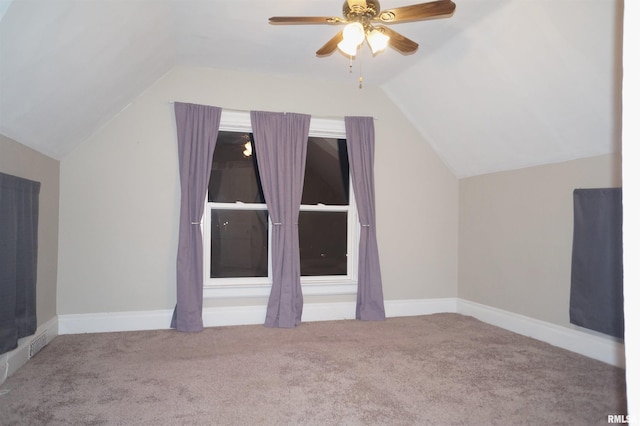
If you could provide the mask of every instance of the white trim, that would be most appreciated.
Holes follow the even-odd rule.
[[[250,132],[252,131],[250,117],[250,112],[246,111],[242,111],[226,110],[223,109],[221,112],[220,123],[220,130],[229,131]]]
[[[346,281],[336,283],[316,282],[311,281],[304,283],[301,285],[303,296],[332,295],[357,295],[357,282],[344,280]],[[324,277],[318,277],[318,279],[322,279]]]
[[[58,317],[54,317],[41,325],[33,335],[19,339],[17,348],[0,356],[0,384],[2,384],[6,378],[13,374],[29,360],[29,347],[34,340],[46,333],[47,344],[58,336]]]
[[[266,284],[240,285],[231,284],[229,285],[209,285],[204,287],[204,299],[215,298],[243,298],[268,297],[271,290],[271,283]],[[355,295],[357,291],[357,284],[351,281],[336,283],[311,282],[301,284],[303,296],[330,295]]]
[[[211,211],[216,210],[267,210],[266,204],[237,202],[231,203],[208,202],[206,199],[203,214],[200,224],[203,241],[203,298],[229,298],[268,297],[272,276],[271,247],[272,225],[270,216],[268,222],[268,273],[266,277],[221,278],[213,278],[209,276],[211,253]],[[355,294],[358,263],[358,247],[360,232],[352,180],[350,175],[349,183],[350,201],[349,205],[300,205],[300,211],[347,212],[347,274],[343,276],[330,276],[302,277],[303,295],[332,295]],[[309,137],[346,139],[345,119],[333,118],[310,118]],[[227,110],[222,109],[219,130],[235,132],[253,132],[250,111]],[[305,290],[305,284],[314,284]]]
[[[312,116],[310,120],[310,127],[309,136],[328,137],[345,138],[346,132],[345,122],[344,118],[324,118]],[[220,126],[220,130],[229,131],[252,131],[250,112],[248,111],[228,110],[224,109],[221,111]]]
[[[312,322],[321,321],[350,320],[355,318],[355,301],[353,302],[338,302],[329,304],[325,303],[306,304],[303,309],[302,321]]]
[[[136,311],[78,314],[59,315],[59,335],[70,334],[95,333],[148,330],[167,329],[169,328],[173,312],[172,310],[155,310],[151,311]]]
[[[395,300],[385,301],[385,310],[387,317],[395,317],[412,316],[429,315],[437,313],[452,313],[457,311],[457,298],[437,298],[435,299],[419,299]]]
[[[519,334],[531,337],[561,348],[566,349],[609,364],[623,368],[625,364],[624,351],[624,344],[612,337],[588,331],[588,332],[561,326],[539,320],[496,308],[458,298],[458,313],[472,316],[482,321],[508,330]]]
[[[169,329],[173,310],[155,310],[153,311],[137,311],[85,314],[71,314],[59,316],[59,334],[74,334]],[[263,324],[266,313],[266,305],[252,305],[254,306],[213,307],[203,308],[203,322],[205,327],[256,324]],[[385,308],[388,317],[413,316],[456,311],[456,298],[442,299],[393,300],[385,301]],[[353,302],[316,303],[305,303],[303,310],[302,321],[307,322],[349,319],[355,319],[355,301]],[[346,287],[350,285],[340,285]]]
[[[624,345],[616,339],[594,333],[557,325],[477,303],[457,298],[439,298],[433,299],[385,300],[385,309],[388,317],[428,315],[436,313],[458,313],[475,317],[479,320],[586,356],[619,367],[624,367]],[[64,315],[58,316],[59,334],[71,334],[161,329],[168,329],[172,315],[172,310]],[[266,305],[253,306],[203,308],[203,322],[206,327],[255,324],[263,324],[266,313]],[[351,319],[355,319],[355,301],[353,302],[319,303],[308,303],[304,305],[302,321],[306,322]]]
[[[205,327],[225,326],[255,324],[263,324],[266,314],[266,306],[246,306],[244,307],[231,307],[205,308],[203,311],[203,320]],[[308,303],[304,305],[302,317],[302,322],[328,321],[333,320],[355,319],[355,302],[338,302],[336,303]]]
[[[205,327],[229,326],[242,325],[252,325],[264,323],[266,312],[266,305],[258,306],[252,306],[227,307],[207,308],[203,308],[203,323]]]

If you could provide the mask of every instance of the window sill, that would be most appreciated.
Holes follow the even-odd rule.
[[[271,284],[252,284],[248,285],[227,285],[205,286],[203,294],[204,298],[240,298],[263,297],[268,297],[271,289]],[[303,296],[345,295],[356,294],[358,285],[354,282],[334,283],[302,283],[302,290]]]

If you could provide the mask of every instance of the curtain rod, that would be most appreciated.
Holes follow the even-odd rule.
[[[310,114],[312,118],[322,119],[333,120],[343,120],[345,116],[326,116],[312,115]],[[221,108],[222,110],[223,111],[241,113],[250,113],[250,111],[244,110],[225,108]],[[189,103],[191,102],[175,101],[168,101],[169,104],[173,104],[176,102]],[[379,120],[375,117],[373,117],[373,120],[375,121]]]

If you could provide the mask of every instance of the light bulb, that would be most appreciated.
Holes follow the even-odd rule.
[[[244,151],[242,152],[245,157],[248,157],[252,155],[252,150],[251,141],[250,143],[249,141],[244,144]]]

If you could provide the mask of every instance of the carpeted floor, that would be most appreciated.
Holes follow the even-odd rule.
[[[390,318],[383,322],[343,321],[304,323],[294,329],[270,329],[259,325],[209,328],[200,333],[188,334],[171,331],[153,331],[74,335],[64,335],[55,339],[0,387],[0,425],[448,425],[605,425],[609,414],[626,414],[624,370],[489,325],[469,317],[451,313],[414,317]]]

